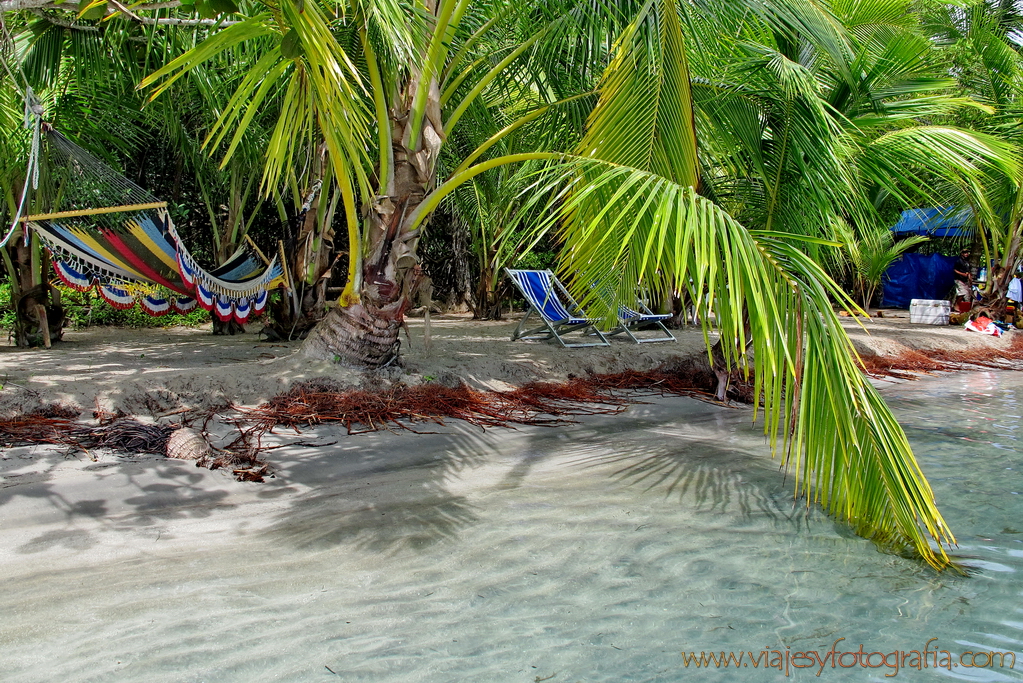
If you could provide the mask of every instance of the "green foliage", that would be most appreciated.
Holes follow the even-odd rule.
[[[658,295],[683,288],[697,304],[709,353],[712,330],[724,341],[716,347],[721,365],[753,376],[755,395],[763,400],[764,431],[793,475],[796,491],[887,548],[912,550],[936,568],[950,563],[942,545],[956,542],[935,505],[932,493],[901,427],[865,376],[831,301],[850,308],[856,305],[803,249],[806,244],[823,245],[818,237],[795,238],[791,232],[749,230],[716,203],[698,193],[691,173],[666,160],[697,162],[696,137],[674,130],[662,135],[664,120],[694,122],[694,97],[685,89],[666,89],[653,105],[649,94],[660,90],[661,70],[650,65],[682,50],[682,33],[674,26],[681,3],[662,0],[649,4],[650,15],[640,16],[624,37],[602,80],[605,85],[576,155],[549,184],[569,188],[566,199],[558,208],[563,219],[561,270],[583,293],[594,280],[613,283],[619,301],[629,301],[639,282]],[[811,177],[836,167],[829,154],[842,151],[840,129],[813,127],[813,135],[829,136],[817,142],[791,134],[786,144],[800,150],[799,161]],[[618,305],[589,294],[582,302],[590,313],[612,319]],[[857,179],[845,174],[846,185],[831,183],[847,197],[857,197]],[[782,202],[768,193],[766,226]],[[817,97],[805,83],[790,91],[803,99]],[[819,202],[815,215],[835,212],[835,202]],[[962,144],[984,146],[962,134]],[[632,153],[642,140],[644,154]],[[820,37],[823,44],[832,36],[827,31]]]
[[[211,319],[209,312],[199,308],[185,315],[172,313],[159,317],[150,316],[138,306],[125,310],[120,310],[111,306],[94,292],[81,292],[61,287],[61,299],[70,326],[77,329],[93,326],[114,326],[132,328],[157,328],[179,326],[193,327],[208,324]]]
[[[186,315],[173,313],[160,317],[154,317],[147,314],[137,306],[127,310],[117,310],[93,292],[80,292],[60,286],[61,300],[70,326],[77,329],[93,326],[115,326],[131,328],[154,328],[178,326],[196,327],[210,323],[210,313],[202,309],[197,309]],[[11,330],[15,322],[14,304],[11,300],[11,284],[3,281],[0,285],[0,329]]]
[[[844,253],[853,278],[854,286],[864,309],[868,308],[882,280],[883,275],[890,265],[905,252],[929,240],[925,236],[911,236],[896,243],[891,229],[883,225],[863,227],[856,231],[843,221],[837,221],[837,230],[842,240]]]
[[[535,249],[521,255],[510,267],[518,269],[551,269],[556,267],[558,254],[555,251]]]
[[[16,316],[12,300],[12,288],[9,281],[5,281],[0,284],[0,329],[7,330],[12,330],[15,324]]]
[[[68,325],[74,329],[81,329],[93,326],[112,326],[139,329],[144,328],[197,327],[209,324],[211,320],[211,313],[199,307],[187,314],[170,313],[156,318],[146,313],[138,306],[124,310],[114,308],[93,291],[81,292],[62,286],[58,286]],[[11,296],[11,286],[9,281],[0,282],[0,330],[13,330],[16,316]]]

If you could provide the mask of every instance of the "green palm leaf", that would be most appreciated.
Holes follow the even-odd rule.
[[[661,294],[685,289],[698,307],[709,352],[714,337],[721,339],[725,365],[751,374],[763,406],[765,431],[781,449],[783,461],[795,474],[796,493],[852,525],[858,533],[889,547],[909,548],[937,568],[950,562],[940,544],[955,542],[934,503],[932,492],[915,460],[903,430],[863,374],[854,350],[830,303],[856,307],[814,260],[777,233],[748,231],[720,207],[697,192],[697,152],[690,90],[678,84],[688,79],[675,3],[671,0],[652,1],[621,40],[604,77],[601,94],[576,157],[565,165],[561,179],[572,191],[562,206],[563,270],[580,291],[596,280],[613,283],[621,301],[629,301],[638,282]],[[610,319],[617,305],[590,298],[590,306]]]

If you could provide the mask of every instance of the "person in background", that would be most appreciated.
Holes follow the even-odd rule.
[[[973,301],[972,286],[972,267],[969,262],[971,253],[969,249],[963,249],[953,267],[954,274],[953,274],[956,290],[955,297],[953,302],[954,306],[963,302],[968,302],[971,306]],[[962,311],[964,307],[960,305],[958,309]]]
[[[1019,320],[1021,312],[1021,306],[1023,306],[1023,280],[1021,280],[1019,270],[1017,270],[1008,287],[1007,293],[1006,297],[1010,306],[1012,306],[1014,319]]]

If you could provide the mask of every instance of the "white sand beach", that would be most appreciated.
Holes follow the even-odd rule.
[[[215,337],[206,328],[130,329],[97,327],[66,332],[65,339],[50,350],[0,347],[0,412],[25,412],[37,405],[55,402],[74,405],[89,413],[95,406],[130,414],[157,417],[184,407],[205,408],[232,404],[254,405],[286,390],[292,383],[327,376],[346,386],[370,388],[397,381],[412,385],[427,381],[449,384],[465,383],[477,389],[503,390],[533,381],[563,381],[575,377],[632,370],[650,370],[685,357],[704,358],[706,348],[702,332],[692,327],[676,331],[677,343],[634,344],[616,339],[609,348],[562,349],[553,343],[509,340],[516,320],[474,321],[467,315],[435,316],[430,325],[430,345],[426,344],[423,318],[408,319],[408,332],[401,335],[403,365],[368,374],[303,356],[299,343],[269,343],[252,334]],[[912,325],[904,312],[887,312],[888,318],[843,321],[859,354],[896,356],[909,350],[1009,349],[1013,333],[995,339],[958,328]]]

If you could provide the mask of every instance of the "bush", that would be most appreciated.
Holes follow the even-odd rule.
[[[172,313],[159,317],[150,316],[137,305],[131,309],[121,310],[112,307],[94,291],[80,292],[58,285],[61,292],[63,306],[70,326],[77,329],[98,325],[134,328],[154,328],[178,326],[196,327],[211,322],[211,314],[200,307],[185,315]]]
[[[147,314],[138,306],[125,310],[119,310],[112,307],[94,291],[82,292],[58,285],[69,326],[78,329],[95,325],[116,326],[134,328],[153,328],[177,326],[195,327],[209,323],[211,319],[210,313],[200,308],[185,315],[173,313],[160,317],[154,317]],[[7,281],[0,284],[0,329],[12,330],[16,321],[15,304],[11,299],[12,285]]]
[[[519,269],[539,270],[548,269],[556,269],[557,255],[554,251],[542,250],[539,249],[522,254],[515,262],[512,268]]]
[[[16,319],[16,315],[11,297],[12,287],[10,282],[4,282],[0,284],[0,327],[9,330],[13,328]]]

